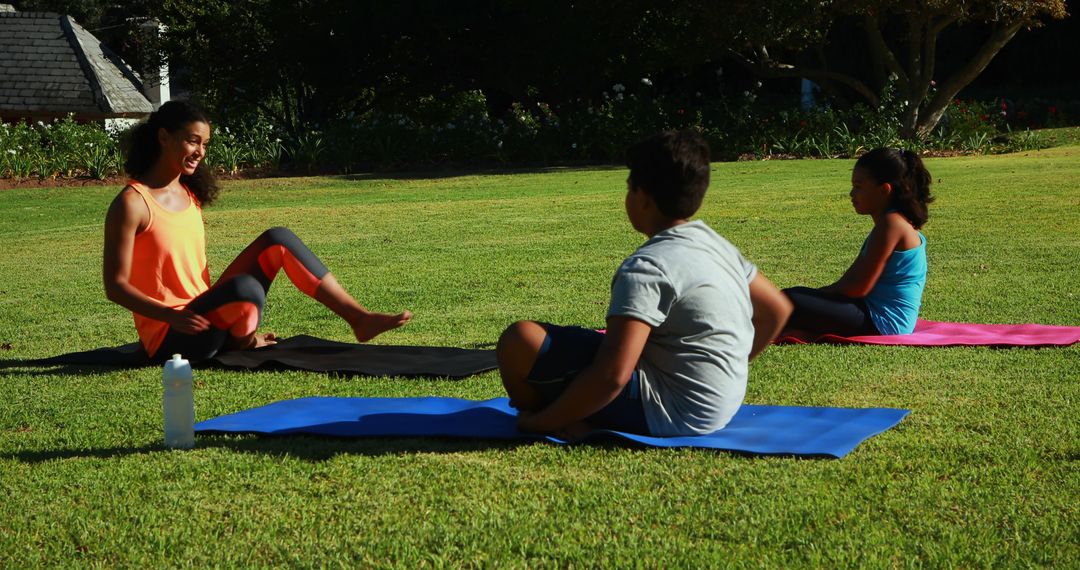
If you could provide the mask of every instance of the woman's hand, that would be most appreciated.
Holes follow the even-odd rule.
[[[188,309],[174,309],[167,322],[171,328],[186,335],[194,335],[209,330],[211,324],[209,320],[203,316]]]
[[[253,339],[254,342],[251,348],[259,348],[276,344],[278,339],[274,333],[264,333],[260,334],[256,333]]]

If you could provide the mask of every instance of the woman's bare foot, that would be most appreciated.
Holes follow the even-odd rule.
[[[411,319],[412,315],[410,311],[405,311],[398,314],[393,314],[369,312],[362,314],[355,320],[351,321],[351,325],[356,339],[360,342],[365,342],[372,339],[382,333],[404,325]]]

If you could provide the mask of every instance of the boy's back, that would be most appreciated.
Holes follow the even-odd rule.
[[[702,204],[710,179],[710,149],[698,132],[663,132],[631,147],[627,153],[628,176],[624,206],[629,224],[650,239],[623,262],[613,279],[606,334],[577,327],[564,327],[536,321],[518,321],[504,331],[496,348],[502,379],[513,406],[519,410],[518,427],[526,432],[554,433],[571,440],[596,427],[662,436],[705,434],[724,427],[740,406],[746,390],[748,361],[769,346],[786,321],[792,306],[785,296],[729,243],[701,221],[689,221]]]
[[[654,326],[638,362],[641,397],[650,432],[656,435],[681,435],[712,432],[725,426],[742,402],[746,387],[748,358],[754,337],[753,312],[748,287],[758,272],[756,267],[744,258],[736,248],[700,220],[675,226],[656,234],[623,262],[612,281],[612,296],[607,315],[630,317]]]

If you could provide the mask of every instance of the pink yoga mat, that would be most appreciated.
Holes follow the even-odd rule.
[[[814,343],[855,344],[913,346],[987,346],[1010,347],[1068,346],[1080,341],[1080,327],[1031,324],[981,324],[938,322],[919,319],[913,333],[905,335],[886,335],[845,337],[829,334],[810,338],[802,336],[787,336],[777,339],[776,343],[795,343],[799,344]]]

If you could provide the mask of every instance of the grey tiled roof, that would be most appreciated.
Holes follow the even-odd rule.
[[[67,16],[44,12],[0,12],[0,115],[44,113],[63,114],[70,112],[93,117],[139,116],[150,113],[154,108],[141,91],[141,83],[131,69],[87,31]]]

